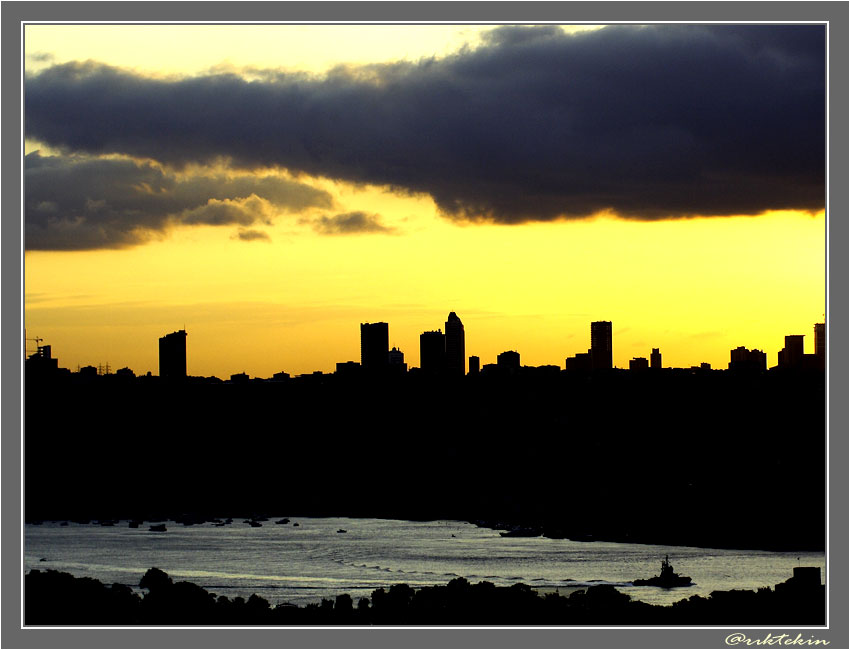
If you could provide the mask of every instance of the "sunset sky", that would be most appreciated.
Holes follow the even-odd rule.
[[[466,326],[466,352],[490,364],[503,350],[518,350],[524,365],[557,364],[590,347],[590,321],[613,321],[613,360],[618,367],[658,346],[665,366],[727,366],[731,347],[762,348],[773,366],[786,334],[805,334],[805,352],[813,352],[813,324],[825,318],[825,32],[823,26],[687,25],[632,26],[306,25],[27,25],[25,29],[25,324],[28,337],[41,337],[64,367],[105,364],[158,373],[158,337],[186,327],[189,374],[225,377],[243,371],[254,377],[333,370],[337,361],[359,360],[359,323],[384,321],[409,366],[419,366],[419,333],[443,327],[449,311],[455,311]]]

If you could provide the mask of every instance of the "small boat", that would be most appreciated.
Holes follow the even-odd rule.
[[[301,525],[297,522],[296,522],[292,525],[295,527],[297,527]]]
[[[661,567],[661,574],[648,579],[638,579],[631,582],[635,586],[653,586],[667,589],[692,585],[693,583],[690,577],[686,576],[680,576],[674,572],[672,566],[669,561],[669,556],[666,555]]]
[[[258,521],[253,520],[248,522],[252,527],[262,527],[262,523]]]
[[[337,533],[347,533],[347,530],[341,528],[337,530]]]
[[[275,524],[280,524],[284,525],[290,523],[290,519],[288,518],[283,518],[275,522]]]
[[[139,520],[131,520],[128,525],[129,528],[139,528],[139,527],[142,522]]]
[[[166,532],[167,530],[166,525],[164,524],[157,524],[150,526],[149,530],[153,532]]]

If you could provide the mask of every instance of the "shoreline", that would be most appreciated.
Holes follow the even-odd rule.
[[[609,585],[577,587],[567,595],[518,583],[508,587],[498,587],[484,580],[475,584],[464,578],[455,578],[445,585],[414,588],[402,583],[376,588],[369,598],[354,599],[346,594],[303,606],[282,603],[273,607],[259,596],[229,598],[216,595],[191,582],[174,580],[164,572],[153,567],[140,579],[141,596],[125,584],[106,585],[93,578],[79,577],[53,570],[32,570],[25,575],[25,626],[76,625],[115,625],[122,626],[173,625],[471,625],[724,625],[739,624],[822,625],[825,619],[825,588],[811,571],[803,569],[772,589],[717,591],[707,597],[693,596],[663,607],[636,600]]]

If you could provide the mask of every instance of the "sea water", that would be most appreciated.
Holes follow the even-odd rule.
[[[25,526],[24,571],[53,569],[100,580],[106,584],[121,583],[138,589],[139,580],[150,567],[158,567],[174,579],[193,582],[220,596],[247,598],[255,593],[272,604],[290,603],[302,606],[346,593],[356,601],[378,588],[403,583],[415,588],[446,583],[461,576],[473,583],[487,581],[502,587],[520,582],[542,591],[557,591],[565,595],[591,585],[608,584],[638,600],[664,606],[697,594],[707,596],[714,590],[770,588],[790,577],[795,566],[818,566],[824,579],[826,561],[824,553],[767,552],[604,542],[580,542],[539,537],[503,537],[496,531],[457,521],[418,522],[394,520],[333,518],[293,518],[289,524],[275,524],[275,517],[254,528],[241,519],[223,527],[209,523],[187,526],[167,521],[167,532],[151,532],[148,523],[132,529],[125,520],[112,526],[53,522]],[[631,580],[656,576],[667,554],[677,573],[692,577],[693,586],[671,589],[632,586]]]

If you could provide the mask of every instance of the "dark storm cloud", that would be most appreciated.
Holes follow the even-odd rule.
[[[326,235],[340,235],[366,233],[393,233],[396,229],[383,225],[380,221],[380,216],[376,214],[370,214],[358,211],[330,216],[324,215],[316,219],[303,221],[311,224],[316,232]]]
[[[270,175],[223,175],[209,171],[177,175],[149,162],[85,156],[43,156],[36,152],[25,156],[25,235],[27,250],[74,250],[98,248],[117,248],[141,243],[175,225],[249,225],[269,222],[281,212],[296,212],[311,207],[330,208],[333,200],[327,193],[303,184]]]
[[[481,46],[439,60],[338,68],[321,79],[275,72],[246,79],[230,73],[175,80],[153,79],[90,62],[54,66],[26,80],[26,134],[54,146],[97,154],[115,152],[150,158],[177,165],[228,158],[232,165],[247,167],[281,166],[293,171],[429,194],[446,214],[459,218],[502,222],[579,217],[609,209],[627,218],[654,219],[701,215],[756,214],[770,208],[821,209],[824,204],[825,103],[825,41],[823,26],[618,26],[567,36],[555,28],[506,27],[493,31]]]

